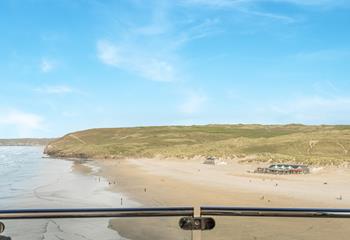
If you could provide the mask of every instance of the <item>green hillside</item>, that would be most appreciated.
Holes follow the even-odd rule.
[[[239,157],[246,161],[261,161],[294,162],[318,165],[338,165],[350,161],[350,126],[310,126],[291,124],[293,125],[216,125],[194,126],[171,126],[149,127],[93,129],[68,134],[63,137],[53,141],[46,147],[45,152],[51,156],[62,157],[95,158],[93,159],[110,158],[119,159],[129,157],[173,157],[185,159],[197,156],[213,156],[225,158]]]

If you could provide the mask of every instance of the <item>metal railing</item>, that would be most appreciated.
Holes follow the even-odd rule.
[[[92,208],[70,209],[26,209],[0,210],[0,220],[13,219],[31,219],[64,218],[84,218],[133,217],[166,217],[183,216],[194,217],[194,207],[171,207],[169,208]],[[292,217],[315,218],[350,218],[350,209],[311,208],[264,208],[242,207],[226,207],[206,206],[200,208],[200,216],[243,216],[266,217]]]
[[[0,220],[11,219],[37,219],[60,218],[102,218],[117,217],[115,218],[124,217],[162,217],[185,216],[193,216],[194,212],[193,207],[175,207],[171,208],[100,208],[78,209],[34,209],[0,210]]]
[[[249,217],[270,217],[307,218],[350,218],[350,209],[335,209],[313,208],[262,208],[240,207],[220,207],[208,206],[200,208],[200,216],[194,216],[194,207],[188,207],[156,208],[99,208],[77,209],[27,209],[5,210],[0,210],[0,220],[33,219],[75,218],[121,218],[126,217],[130,218],[145,217],[181,217],[179,220],[179,227],[184,230],[211,230],[216,226],[214,216],[226,216]],[[0,221],[0,233],[3,231],[5,226]]]
[[[294,218],[298,217],[305,218],[350,218],[350,209],[336,209],[314,208],[260,208],[238,207],[201,207],[200,211],[202,216],[240,216],[263,217],[289,217]]]

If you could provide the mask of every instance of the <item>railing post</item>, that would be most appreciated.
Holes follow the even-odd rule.
[[[201,232],[203,231],[192,231],[192,240],[201,240]],[[200,217],[201,215],[201,210],[199,206],[195,206],[194,209],[194,215],[195,219],[196,217]]]

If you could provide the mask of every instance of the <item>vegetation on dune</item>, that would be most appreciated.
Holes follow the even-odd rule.
[[[172,126],[150,127],[120,128],[92,129],[68,134],[51,142],[45,149],[45,153],[55,157],[90,158],[114,158],[118,159],[129,157],[152,157],[159,156],[164,157],[191,158],[198,156],[212,156],[226,159],[239,157],[244,161],[258,161],[291,162],[318,165],[339,165],[350,161],[350,126],[309,126],[293,124],[289,125],[216,125],[194,126]]]

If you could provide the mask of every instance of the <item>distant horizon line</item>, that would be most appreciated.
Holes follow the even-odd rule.
[[[252,125],[261,126],[309,126],[309,127],[313,126],[317,127],[317,126],[321,127],[328,126],[350,126],[350,122],[349,124],[317,124],[295,123],[268,123],[270,124],[264,123],[208,123],[206,124],[183,124],[155,125],[142,125],[113,127],[95,127],[82,129],[78,129],[73,131],[70,131],[59,136],[52,136],[30,137],[1,137],[0,135],[0,141],[3,140],[27,140],[34,139],[43,140],[56,139],[72,133],[90,130],[106,129],[131,128],[136,128],[157,127],[184,127],[197,126],[226,125],[238,126],[241,125],[249,125],[254,126]]]

